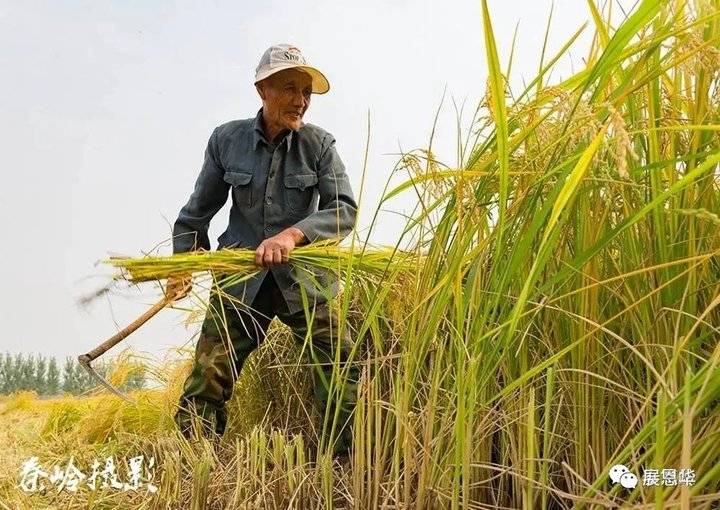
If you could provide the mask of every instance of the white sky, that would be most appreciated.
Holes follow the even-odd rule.
[[[74,357],[95,346],[141,314],[160,294],[150,283],[135,291],[99,300],[83,311],[75,302],[80,296],[108,282],[109,269],[93,264],[112,253],[138,255],[170,237],[170,226],[189,196],[201,165],[207,140],[214,127],[229,120],[254,116],[261,103],[252,84],[258,58],[269,45],[283,41],[297,45],[314,65],[323,70],[332,85],[329,94],[314,97],[304,120],[332,132],[357,196],[366,142],[367,115],[370,111],[371,128],[367,188],[361,213],[367,220],[397,159],[396,152],[425,146],[445,86],[447,94],[434,145],[441,160],[455,164],[456,120],[451,98],[465,105],[464,121],[468,121],[485,90],[487,73],[479,0],[347,2],[335,0],[243,2],[0,1],[0,6],[0,155],[2,178],[0,197],[3,239],[0,257],[0,281],[4,287],[0,309],[0,350]],[[520,26],[511,82],[517,94],[523,79],[535,76],[551,0],[488,0],[503,67],[507,61],[516,24]],[[184,327],[182,312],[165,310],[122,343],[157,356],[188,342],[200,326]],[[552,55],[583,22],[591,19],[585,0],[556,0],[548,51]],[[568,76],[573,65],[581,68],[591,36],[592,22],[571,55],[555,68],[551,81]],[[400,225],[396,215],[386,214],[374,241],[392,243]],[[212,246],[227,224],[228,206],[214,218],[210,231]],[[617,18],[634,5],[634,0],[613,0]]]

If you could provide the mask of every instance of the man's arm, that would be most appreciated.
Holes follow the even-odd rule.
[[[213,132],[208,142],[203,166],[195,184],[194,190],[189,200],[181,210],[173,228],[173,253],[179,253],[193,251],[202,248],[210,251],[210,242],[208,236],[208,230],[211,219],[222,207],[227,200],[230,185],[223,180],[224,172],[220,166],[217,142],[217,127]]]
[[[209,139],[205,154],[204,163],[189,200],[181,210],[173,228],[173,254],[201,249],[210,250],[210,244],[208,236],[208,230],[211,219],[220,210],[227,200],[230,185],[223,180],[223,171],[219,163],[216,128]],[[181,299],[190,293],[192,286],[191,276],[184,277],[176,276],[168,279],[165,291],[167,297],[173,296],[175,300]]]
[[[312,214],[295,224],[294,227],[300,230],[309,242],[328,239],[341,239],[347,236],[352,230],[355,224],[357,207],[345,168],[336,150],[334,137],[328,133],[323,140],[321,156],[318,167],[318,176],[319,202],[318,211]]]

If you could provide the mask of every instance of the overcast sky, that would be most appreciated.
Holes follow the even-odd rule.
[[[426,146],[435,113],[446,87],[446,99],[434,145],[441,160],[455,165],[456,121],[452,100],[465,105],[465,127],[485,89],[487,73],[479,0],[367,1],[309,0],[250,2],[74,1],[70,2],[0,1],[0,135],[2,170],[0,201],[3,229],[0,276],[2,286],[0,349],[63,356],[82,354],[117,331],[158,299],[159,291],[149,283],[132,292],[111,295],[82,310],[75,301],[84,294],[108,282],[109,270],[94,263],[112,253],[138,255],[169,239],[171,225],[193,188],[210,132],[222,122],[254,116],[261,104],[253,85],[254,70],[263,51],[272,43],[293,43],[330,79],[331,91],[314,97],[304,120],[332,132],[357,195],[360,183],[369,113],[371,125],[368,179],[360,217],[368,220],[400,151]],[[536,72],[551,0],[488,0],[503,67],[507,61],[516,24],[519,31],[511,81],[515,90]],[[191,342],[200,325],[184,326],[185,313],[166,309],[123,343],[157,358]],[[555,0],[548,52],[554,53],[583,22],[591,20],[585,0]],[[569,58],[562,61],[553,73],[552,81],[568,76],[573,66],[581,68],[592,33],[591,22]],[[392,243],[401,224],[395,213],[387,212],[375,242]],[[228,206],[214,218],[210,230],[212,246],[227,224]],[[615,1],[613,9],[618,19],[635,4],[634,0]],[[405,210],[401,200],[394,210]],[[170,254],[169,244],[159,250]]]

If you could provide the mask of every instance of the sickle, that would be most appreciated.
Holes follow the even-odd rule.
[[[173,301],[174,295],[170,297],[166,296],[155,304],[133,322],[93,349],[85,354],[79,356],[78,361],[83,368],[100,384],[116,395],[130,403],[134,403],[130,398],[114,387],[101,376],[95,370],[90,363],[102,355],[131,334],[169,304]]]

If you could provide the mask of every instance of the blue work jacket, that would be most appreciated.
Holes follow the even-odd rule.
[[[180,212],[173,228],[173,253],[212,249],[207,235],[210,221],[226,202],[230,193],[232,198],[228,227],[218,239],[218,249],[225,247],[256,249],[263,240],[293,226],[301,230],[309,241],[344,238],[351,232],[355,222],[357,207],[345,168],[336,150],[334,137],[323,129],[305,122],[297,131],[287,130],[272,141],[268,141],[263,133],[262,107],[254,118],[230,121],[215,128],[208,142],[203,165],[190,198]],[[338,288],[337,278],[324,271],[314,270],[312,277],[289,262],[270,269],[284,296],[288,310],[294,314],[302,309],[300,285],[306,290],[311,303],[325,302],[325,295],[336,295]],[[250,307],[267,272],[267,268],[253,278],[224,290]],[[317,289],[314,279],[326,290]]]

